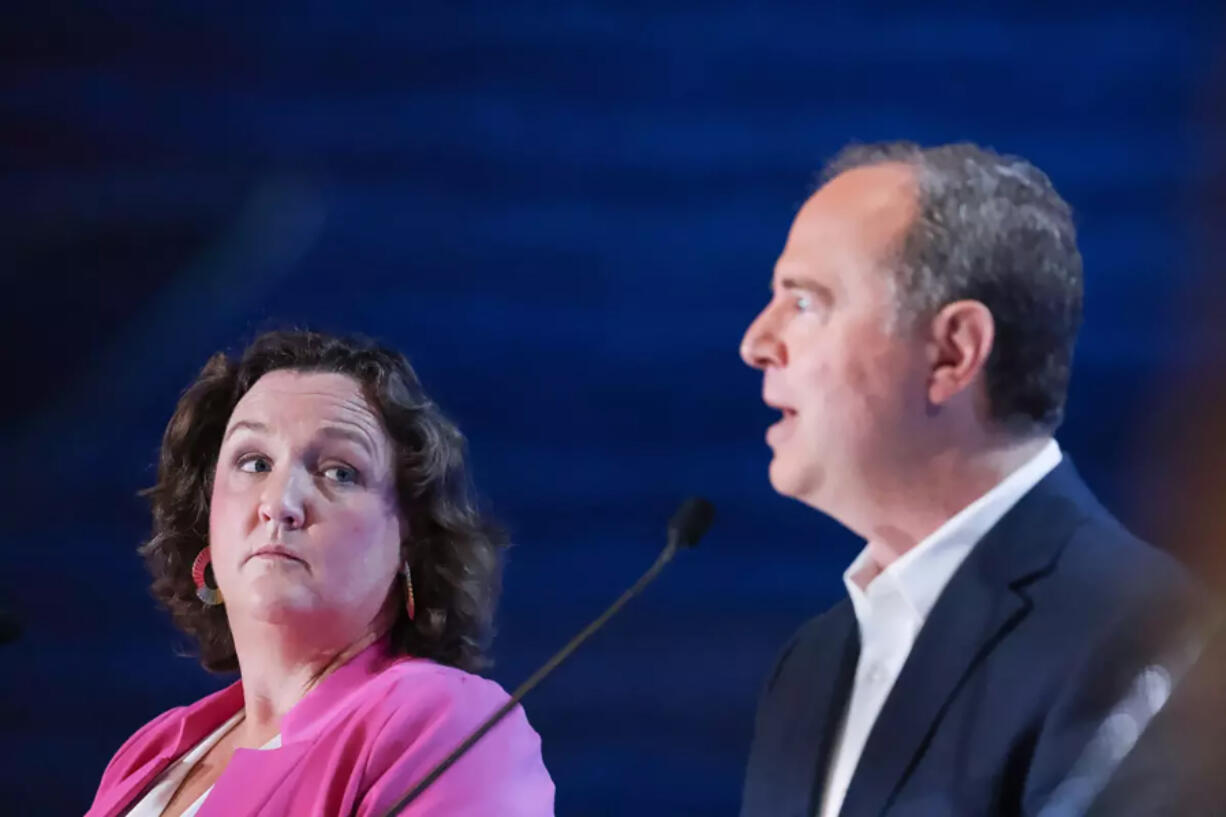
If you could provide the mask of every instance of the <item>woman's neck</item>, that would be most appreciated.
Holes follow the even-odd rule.
[[[283,638],[253,638],[250,632],[244,638],[235,633],[235,644],[239,662],[244,696],[244,716],[238,741],[242,748],[256,748],[262,746],[280,732],[283,717],[322,680],[380,638],[384,633],[372,630],[346,644],[331,645],[287,643]]]

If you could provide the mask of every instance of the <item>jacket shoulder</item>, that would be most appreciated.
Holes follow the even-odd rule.
[[[770,692],[792,664],[835,643],[838,638],[845,633],[846,627],[854,623],[854,615],[850,600],[844,599],[831,608],[803,623],[780,650],[766,681],[764,692]]]
[[[367,705],[387,714],[401,711],[406,707],[452,711],[461,716],[471,715],[479,721],[510,698],[498,683],[463,670],[424,659],[411,659],[396,662],[371,679],[362,693]]]
[[[1154,607],[1175,604],[1192,609],[1201,605],[1205,590],[1196,578],[1171,555],[1133,535],[1111,516],[1101,516],[1086,520],[1073,531],[1055,567],[1055,588],[1074,589],[1068,598],[1083,607],[1104,611],[1125,611],[1138,606]]]
[[[186,713],[187,707],[179,706],[161,713],[142,726],[135,732],[117,749],[103,772],[94,802],[107,791],[120,783],[136,770],[158,756],[166,741],[170,739],[169,731]]]
[[[380,814],[511,698],[496,682],[461,670],[416,658],[391,665],[366,685],[363,719],[369,732],[369,748],[363,774],[367,789],[358,814]],[[427,799],[447,814],[470,808],[462,813],[502,813],[510,815],[553,814],[553,784],[542,762],[540,738],[527,721],[523,708],[517,705],[458,762],[431,790]]]
[[[371,680],[361,692],[363,699],[355,713],[371,735],[372,759],[390,761],[401,754],[432,755],[459,744],[511,698],[497,682],[462,670],[421,659],[411,659],[393,664]],[[539,754],[539,737],[528,722],[522,706],[516,705],[480,743],[528,746]]]

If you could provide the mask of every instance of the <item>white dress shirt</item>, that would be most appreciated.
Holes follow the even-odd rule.
[[[1029,490],[1061,462],[1062,455],[1056,441],[1050,440],[1040,452],[876,575],[867,545],[844,573],[844,580],[859,625],[860,651],[854,680],[842,727],[833,747],[818,817],[837,817],[868,736],[926,618],[949,580],[978,542]]]

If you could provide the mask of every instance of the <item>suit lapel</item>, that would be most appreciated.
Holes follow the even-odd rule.
[[[286,797],[311,799],[337,785],[352,788],[352,782],[334,765],[330,767],[331,776],[323,782],[314,780],[304,787],[300,777],[293,783],[299,788],[271,802],[278,790],[306,758],[316,739],[353,707],[353,693],[392,662],[403,660],[389,653],[385,642],[375,642],[330,674],[287,712],[281,723],[282,746],[275,749],[237,749],[197,817],[224,817],[235,814],[256,814],[266,807],[281,815]],[[340,762],[351,748],[337,746],[329,759],[333,764]],[[310,809],[315,814],[321,807],[318,800]]]
[[[803,812],[797,803],[796,812],[812,816],[820,804],[835,740],[840,732],[855,675],[859,654],[859,636],[854,614],[849,603],[840,612],[831,649],[821,651],[820,655],[838,655],[839,659],[835,668],[816,666],[807,672],[808,679],[818,679],[818,686],[812,693],[815,703],[812,710],[816,722],[810,733],[816,737],[812,757],[806,759],[804,772],[800,779],[810,781],[809,790],[804,793]]]
[[[853,776],[840,817],[878,815],[882,813],[921,756],[944,711],[972,670],[1026,614],[1027,604],[1021,597],[1007,591],[1003,594],[977,583],[959,580],[957,604],[945,604],[949,597],[944,595],[925,624],[870,733]]]
[[[132,764],[140,763],[134,770],[128,773],[87,813],[85,817],[113,817],[126,811],[170,764],[210,734],[242,705],[241,686],[235,683],[180,710],[158,727],[156,731],[143,737],[143,756],[150,758],[141,764],[137,758]]]
[[[982,539],[948,583],[923,626],[869,736],[845,798],[840,817],[879,817],[889,806],[923,754],[944,713],[974,671],[1024,618],[1031,606],[1023,587],[1049,571],[1058,553],[1087,511],[1081,495],[1093,501],[1066,459],[1020,501]]]
[[[286,745],[275,749],[238,749],[198,813],[198,817],[221,817],[238,813],[257,814],[285,779],[303,759],[312,745],[306,741]]]
[[[846,600],[806,624],[784,650],[763,690],[747,772],[741,812],[742,817],[812,817],[815,799],[821,795],[825,771],[854,677],[859,648],[857,626],[850,602]]]
[[[116,817],[129,808],[136,799],[170,763],[175,757],[172,753],[168,752],[152,759],[124,779],[121,784],[114,787],[96,804],[86,813],[85,817]]]

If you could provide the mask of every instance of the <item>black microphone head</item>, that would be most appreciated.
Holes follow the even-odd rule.
[[[681,504],[670,520],[668,528],[669,542],[682,547],[694,547],[710,528],[714,517],[715,510],[712,503],[702,497],[690,497]]]

